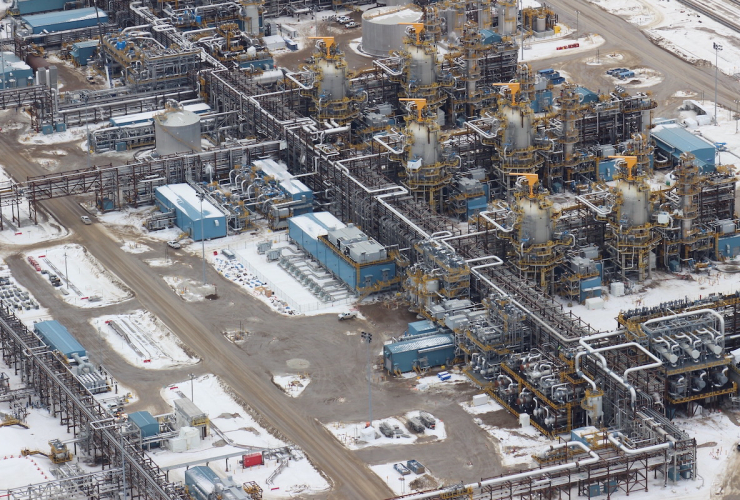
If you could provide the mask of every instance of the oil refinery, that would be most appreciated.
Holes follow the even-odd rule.
[[[0,447],[0,457],[28,465],[34,481],[11,482],[11,465],[0,460],[0,495],[15,500],[66,498],[184,500],[303,498],[479,499],[604,497],[700,490],[694,498],[733,498],[740,403],[740,231],[736,168],[726,162],[736,151],[707,132],[738,126],[725,75],[717,98],[720,46],[713,46],[714,110],[704,102],[705,81],[657,98],[658,86],[642,81],[632,54],[582,27],[596,24],[598,6],[585,4],[572,16],[563,0],[552,5],[508,0],[385,2],[282,2],[271,0],[89,1],[13,0],[2,18],[0,116],[4,145],[0,177],[0,417],[0,438],[23,449]],[[719,444],[695,429],[713,417],[727,437]],[[31,440],[41,414],[56,429]],[[723,468],[711,473],[706,450]]]

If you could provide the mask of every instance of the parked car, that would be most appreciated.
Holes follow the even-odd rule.
[[[359,24],[356,23],[352,21],[349,22],[345,24],[345,26],[346,29],[350,29],[359,27]]]
[[[397,472],[403,476],[411,474],[411,471],[404,465],[400,463],[396,463],[393,467]]]
[[[351,21],[351,18],[350,18],[346,16],[339,16],[335,19],[337,23],[344,24],[345,24]]]
[[[170,247],[174,249],[180,249],[181,247],[181,246],[180,242],[173,240],[172,241],[168,241],[167,244]]]
[[[355,311],[352,311],[348,312],[343,312],[338,314],[338,320],[341,321],[351,319],[353,319],[357,317],[357,312]]]
[[[84,224],[88,225],[92,224],[92,221],[89,216],[83,215],[80,219]]]

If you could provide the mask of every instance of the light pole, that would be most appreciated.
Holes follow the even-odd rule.
[[[713,42],[713,47],[715,51],[716,58],[715,65],[715,91],[714,102],[715,100],[714,107],[714,122],[716,126],[718,124],[717,119],[717,99],[718,77],[718,52],[722,50],[722,45],[715,42]]]
[[[89,99],[89,94],[86,92],[83,97],[85,105],[85,118],[86,134],[87,164],[88,171],[91,166],[90,148],[91,144],[90,144],[89,121],[88,113],[89,109],[88,107]],[[102,207],[104,211],[106,207]],[[101,199],[101,203],[103,202]]]
[[[204,287],[206,284],[206,275],[205,252],[205,237],[204,233],[203,212],[203,201],[205,197],[205,193],[199,192],[197,195],[200,201],[200,222],[201,230],[202,254],[202,260],[203,282]]]
[[[736,130],[735,132],[737,135],[738,131],[738,120],[740,117],[738,114],[738,105],[740,102],[740,100],[735,99],[734,102],[736,106],[735,109],[735,113],[734,117],[736,122]]]
[[[67,263],[67,258],[66,247],[65,249],[64,255],[65,269],[65,273],[66,289],[69,290],[69,277]]]
[[[368,392],[369,414],[369,420],[368,425],[372,427],[372,409],[371,386],[371,375],[370,352],[370,345],[372,341],[372,333],[364,332],[364,330],[361,334],[361,338],[363,342],[366,342],[367,346],[367,374]]]
[[[192,373],[188,374],[188,375],[190,379],[191,389],[191,402],[194,402],[194,382],[193,382],[196,377],[196,375]]]
[[[580,11],[578,10],[576,10],[577,19],[576,30],[576,34],[578,40],[579,32],[579,17]]]

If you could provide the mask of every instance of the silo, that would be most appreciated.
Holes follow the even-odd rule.
[[[390,51],[402,49],[403,39],[408,26],[399,24],[418,22],[422,19],[422,13],[419,8],[414,5],[406,5],[401,7],[397,6],[390,6],[372,9],[365,12],[362,17],[362,50],[369,54],[377,56],[388,56]]]
[[[552,212],[550,207],[542,208],[537,198],[521,198],[519,202],[522,211],[521,222],[521,237],[523,241],[526,237],[526,245],[541,244],[548,242],[552,239]]]
[[[164,112],[154,116],[156,145],[157,153],[161,156],[194,151],[201,152],[201,130],[200,117],[194,113],[183,109],[178,103],[168,102]]]

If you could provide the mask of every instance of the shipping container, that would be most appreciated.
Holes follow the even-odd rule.
[[[242,455],[242,461],[243,467],[250,467],[263,464],[263,457],[262,453],[252,453],[254,454]]]

